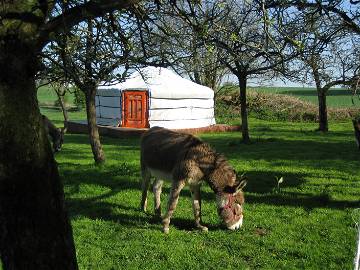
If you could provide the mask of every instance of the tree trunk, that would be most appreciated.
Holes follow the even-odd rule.
[[[58,95],[58,99],[62,112],[64,119],[64,128],[66,132],[68,124],[69,119],[67,110],[64,100],[63,95]]]
[[[0,117],[0,254],[4,269],[77,269],[76,257],[71,226],[65,209],[63,188],[39,110],[37,101],[35,84],[36,58],[32,48],[13,36],[0,44]]]
[[[86,106],[87,118],[89,138],[94,158],[96,164],[101,164],[105,162],[105,155],[103,151],[100,139],[98,128],[96,122],[96,111],[95,102],[96,90],[96,86],[92,84],[87,84],[87,85],[86,89],[82,89],[82,90],[85,94],[86,98]]]
[[[246,89],[247,83],[247,78],[246,74],[241,74],[236,77],[238,77],[240,92],[241,115],[241,122],[242,138],[244,143],[250,143],[250,139],[248,125],[247,105]]]
[[[328,131],[328,121],[327,112],[326,95],[327,91],[325,89],[321,88],[319,89],[317,89],[318,94],[319,110],[319,131],[326,132]]]
[[[319,126],[318,130],[323,132],[327,132],[328,130],[327,108],[326,99],[327,90],[329,90],[325,87],[321,87],[321,77],[319,72],[319,68],[317,65],[317,59],[315,58],[311,59],[310,66],[311,66],[314,79],[317,90],[318,98],[319,121]]]

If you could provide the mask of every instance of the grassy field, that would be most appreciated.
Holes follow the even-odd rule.
[[[318,104],[316,88],[291,87],[257,87],[255,88],[249,88],[250,91],[253,90],[260,92],[271,93],[283,94],[295,96],[299,98],[304,100],[309,101],[315,104]],[[351,91],[347,89],[333,88],[328,91],[327,102],[328,106],[337,108],[344,107],[360,107],[360,101],[359,97],[353,95]]]
[[[139,140],[102,138],[108,163],[101,169],[93,165],[91,150],[86,135],[66,135],[64,148],[56,157],[65,186],[66,199],[73,227],[80,269],[309,269],[351,269],[354,255],[356,235],[355,224],[351,216],[353,209],[359,207],[360,181],[359,154],[355,147],[349,123],[336,123],[334,131],[326,135],[314,132],[315,125],[272,123],[251,119],[253,144],[245,145],[238,143],[241,136],[237,133],[204,134],[200,137],[226,155],[238,172],[246,172],[249,182],[245,189],[246,199],[244,226],[237,232],[224,230],[216,213],[215,196],[206,184],[203,189],[203,219],[210,229],[208,233],[201,233],[194,230],[189,188],[183,191],[172,222],[169,235],[162,234],[160,223],[154,220],[152,213],[146,214],[139,211],[140,196],[139,183]],[[278,190],[276,177],[284,176],[284,182]],[[163,204],[169,191],[167,184],[163,197]],[[153,208],[150,194],[149,210]]]
[[[80,269],[288,269],[352,269],[356,239],[356,229],[352,214],[355,209],[360,207],[360,172],[359,167],[360,155],[355,145],[351,122],[330,122],[331,132],[325,134],[312,131],[318,126],[314,123],[293,123],[263,121],[250,118],[250,133],[253,143],[248,145],[240,144],[240,133],[201,134],[200,137],[226,156],[239,173],[245,172],[249,179],[245,191],[246,202],[243,228],[234,232],[224,230],[216,213],[215,196],[207,185],[203,185],[203,222],[209,226],[209,233],[200,233],[194,229],[189,188],[183,190],[171,224],[169,236],[161,233],[161,225],[152,215],[152,194],[149,194],[149,214],[139,211],[140,195],[139,138],[123,139],[101,138],[108,162],[101,168],[94,166],[87,135],[66,134],[63,150],[56,157],[64,184],[66,201],[73,228],[78,261]],[[63,125],[60,111],[46,109],[41,110],[59,125]],[[72,112],[70,119],[85,119],[85,112]],[[162,197],[164,206],[170,186],[166,184]],[[284,181],[279,187],[276,180],[283,176]],[[239,123],[239,119],[232,119],[233,123]]]

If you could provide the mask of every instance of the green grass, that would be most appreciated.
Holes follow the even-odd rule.
[[[201,138],[226,155],[230,162],[239,173],[245,172],[249,179],[245,191],[245,214],[243,227],[235,232],[224,230],[216,213],[215,196],[207,185],[203,185],[203,220],[209,227],[209,233],[200,233],[194,229],[189,188],[183,190],[171,224],[169,236],[161,233],[161,224],[152,217],[152,195],[149,191],[149,214],[139,212],[140,196],[139,138],[124,139],[102,138],[107,161],[102,168],[94,166],[87,135],[67,134],[62,151],[56,155],[60,173],[64,182],[66,201],[73,228],[78,261],[80,269],[292,269],[352,269],[356,238],[355,224],[351,215],[354,209],[360,207],[360,172],[359,167],[360,155],[355,145],[351,122],[330,122],[330,132],[326,134],[315,132],[317,123],[299,123],[273,122],[250,119],[250,133],[253,143],[249,145],[240,144],[240,133],[201,134]],[[62,125],[62,116],[57,110],[41,109],[58,125]],[[85,119],[85,112],[75,112],[70,114],[70,119]],[[168,183],[164,189],[162,200],[165,208],[169,187]],[[276,178],[281,176],[285,178],[278,191]],[[239,119],[233,118],[230,123],[239,123]]]
[[[291,95],[295,96],[303,100],[309,101],[315,104],[318,104],[317,93],[316,88],[290,87],[255,87],[253,88],[248,88],[251,90],[255,90],[259,92],[272,93]],[[351,91],[347,89],[333,88],[329,90],[327,98],[327,105],[331,107],[340,108],[344,108],[344,107],[348,108],[352,107],[359,108],[360,106],[360,100],[357,96],[353,96]]]
[[[249,145],[240,144],[240,133],[202,134],[202,138],[228,157],[230,162],[238,172],[245,172],[249,178],[247,187],[244,226],[236,232],[227,231],[220,224],[215,205],[215,196],[206,184],[203,188],[203,220],[210,228],[209,233],[201,233],[194,230],[189,188],[183,190],[171,224],[169,236],[161,233],[161,224],[152,217],[152,194],[150,194],[149,215],[139,211],[140,198],[139,179],[139,139],[120,139],[102,138],[107,160],[105,167],[98,168],[93,165],[92,154],[86,135],[66,134],[64,148],[56,157],[65,186],[66,199],[72,223],[80,269],[352,269],[356,233],[351,214],[353,209],[360,206],[359,196],[360,188],[359,152],[356,150],[350,123],[332,123],[332,131],[327,134],[314,132],[315,124],[268,122],[251,119],[250,124],[253,143]],[[284,182],[278,191],[275,177],[284,176]],[[166,196],[169,191],[169,185],[165,185],[162,205],[166,205]]]

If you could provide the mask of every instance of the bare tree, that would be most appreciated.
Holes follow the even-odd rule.
[[[343,85],[350,84],[354,77],[359,66],[356,56],[355,48],[352,42],[356,34],[348,31],[350,29],[356,29],[355,24],[357,16],[351,9],[345,10],[341,4],[342,1],[334,1],[313,3],[305,1],[290,1],[280,3],[278,0],[277,4],[281,12],[277,12],[278,20],[284,20],[286,16],[296,17],[298,21],[302,23],[302,31],[295,38],[294,47],[299,53],[298,59],[303,63],[301,70],[295,77],[304,83],[314,82],[317,90],[319,111],[319,130],[324,132],[328,131],[328,123],[326,98],[330,88],[339,85]],[[295,5],[298,9],[293,9]]]
[[[201,25],[206,25],[206,19],[203,15],[199,5],[194,3],[199,1],[197,1],[178,1],[175,3],[163,4],[159,7],[155,7],[148,4],[144,6],[147,16],[147,20],[138,19],[139,31],[139,39],[141,43],[143,54],[147,56],[146,63],[157,66],[171,67],[177,73],[181,75],[186,76],[191,80],[199,84],[207,86],[215,90],[220,86],[223,78],[228,72],[227,68],[220,63],[220,54],[216,47],[212,46],[205,46],[201,37],[202,33]],[[206,5],[208,1],[202,1],[201,6]]]
[[[348,39],[341,26],[334,26],[331,21],[332,17],[323,17],[316,14],[305,14],[302,45],[303,49],[301,52],[300,57],[304,64],[304,69],[305,73],[309,73],[316,86],[318,96],[319,118],[319,126],[318,130],[324,132],[328,131],[327,103],[326,99],[329,89],[334,86],[348,84],[352,77],[355,64],[352,47],[349,46]],[[298,18],[302,17],[299,14]]]
[[[219,58],[223,66],[230,70],[232,74],[236,76],[240,90],[241,115],[242,137],[245,143],[250,142],[248,122],[246,90],[247,86],[247,82],[249,78],[259,78],[265,76],[272,76],[285,70],[285,63],[294,57],[294,51],[290,45],[293,41],[292,37],[296,33],[287,33],[287,38],[285,38],[279,33],[284,30],[280,26],[285,22],[279,22],[274,20],[273,12],[271,12],[264,7],[263,3],[258,4],[254,1],[229,0],[224,1],[220,4],[216,1],[212,2],[212,6],[208,3],[211,13],[204,10],[202,14],[206,19],[207,24],[202,26],[202,34],[201,36],[204,46],[215,47],[220,54]],[[190,8],[190,12],[187,17],[195,16]],[[286,23],[292,24],[296,24],[296,19]]]
[[[360,1],[354,0],[346,1],[342,0],[320,1],[294,0],[287,1],[279,0],[255,0],[259,2],[263,2],[266,8],[283,8],[294,7],[301,11],[308,12],[312,14],[316,13],[322,16],[336,15],[333,18],[335,23],[340,23],[346,28],[350,31],[355,33],[360,34]]]
[[[49,48],[45,54],[52,66],[56,66],[55,71],[59,70],[63,78],[68,78],[79,89],[85,94],[85,99],[89,137],[95,163],[100,164],[105,162],[105,155],[100,140],[96,119],[95,99],[97,88],[100,84],[114,80],[121,80],[126,73],[130,60],[131,43],[130,39],[134,30],[133,23],[129,15],[115,13],[98,19],[89,19],[85,22],[73,28],[70,32],[67,38],[61,38]]]

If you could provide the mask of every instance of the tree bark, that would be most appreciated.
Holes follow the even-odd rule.
[[[328,130],[328,124],[327,109],[326,98],[327,90],[322,88],[318,89],[317,88],[319,108],[319,126],[318,130],[323,132],[327,132]]]
[[[97,88],[96,83],[92,81],[93,76],[94,72],[92,66],[92,58],[94,54],[94,49],[93,20],[89,19],[87,21],[87,30],[86,41],[85,48],[86,46],[85,55],[85,75],[84,82],[83,86],[79,85],[78,87],[85,93],[86,101],[86,107],[88,127],[89,138],[94,158],[96,164],[103,164],[105,161],[105,157],[100,140],[99,132],[96,121],[96,114],[95,99]]]
[[[96,122],[96,109],[95,105],[96,87],[95,85],[89,85],[88,84],[87,89],[83,89],[81,90],[85,93],[86,99],[86,106],[87,118],[89,138],[94,158],[96,164],[101,164],[105,162],[105,155],[101,144],[100,139],[98,128]]]
[[[240,74],[236,77],[238,77],[240,92],[241,115],[241,122],[242,138],[244,143],[250,143],[250,139],[249,132],[248,124],[247,105],[247,99],[246,92],[247,82],[247,78],[246,74]]]
[[[69,119],[67,110],[66,105],[64,101],[63,95],[59,95],[58,93],[58,99],[62,112],[64,119],[64,129],[66,132],[68,125],[68,123]]]
[[[76,257],[71,225],[65,209],[63,188],[39,110],[36,96],[35,75],[37,68],[36,55],[33,48],[18,38],[14,36],[3,41],[0,47],[0,65],[2,72],[0,72],[0,132],[0,254],[4,269],[77,269]]]
[[[319,67],[317,66],[317,62],[316,58],[315,58],[311,60],[310,64],[314,78],[315,84],[317,89],[318,99],[319,122],[319,126],[318,130],[323,132],[327,132],[328,130],[327,108],[326,100],[327,88],[321,86],[321,77],[319,71]]]

